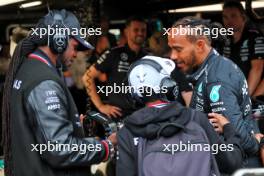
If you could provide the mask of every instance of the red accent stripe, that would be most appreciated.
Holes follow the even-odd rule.
[[[158,100],[152,103],[147,104],[148,107],[156,107],[156,106],[168,104],[169,103],[164,101]]]
[[[107,142],[103,140],[103,141],[100,142],[103,144],[103,145],[105,149],[105,153],[106,153],[104,158],[103,161],[107,161],[109,157],[110,151],[108,150],[110,150]]]
[[[40,61],[48,65],[50,65],[48,61],[41,57],[37,55],[32,53],[32,54],[29,55],[29,57]]]

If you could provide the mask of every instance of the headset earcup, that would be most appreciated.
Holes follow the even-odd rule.
[[[160,85],[160,89],[162,89],[164,87],[170,88],[176,86],[176,82],[172,79],[168,77],[164,77],[166,78],[163,78]]]
[[[164,78],[161,83],[161,93],[164,93],[161,95],[164,95],[168,100],[173,101],[177,99],[179,95],[179,88],[176,82],[172,79],[167,77],[168,78]]]
[[[68,44],[68,37],[67,35],[55,34],[53,37],[53,43],[52,41],[55,51],[59,54],[63,53],[67,48]]]
[[[68,31],[66,26],[64,25],[62,16],[61,15],[57,13],[53,13],[54,21],[51,27],[52,30],[53,28],[52,34],[54,35],[49,35],[49,37],[48,44],[53,53],[57,54],[61,54],[67,49],[69,37],[67,33]],[[60,19],[55,19],[55,16]]]

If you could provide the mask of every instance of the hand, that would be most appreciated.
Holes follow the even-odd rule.
[[[105,73],[103,73],[99,75],[98,80],[101,82],[106,82],[107,81],[107,77]]]
[[[254,136],[257,140],[259,144],[262,137],[263,139],[264,135],[260,133],[256,133],[255,135],[254,133]]]
[[[100,112],[108,116],[108,117],[112,117],[116,118],[122,116],[121,109],[115,106],[110,105],[106,104],[102,105],[97,109],[100,111]]]
[[[210,113],[208,114],[210,123],[212,124],[215,129],[215,131],[219,133],[223,133],[223,129],[224,125],[228,124],[229,123],[230,123],[227,118],[226,119],[223,115],[215,113]]]
[[[82,114],[81,114],[79,118],[80,118],[81,125],[82,123],[83,125],[83,121],[86,116]]]
[[[116,146],[117,144],[117,140],[116,133],[112,133],[108,138],[108,140],[110,140],[113,145]]]

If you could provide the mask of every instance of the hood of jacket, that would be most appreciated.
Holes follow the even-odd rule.
[[[135,112],[131,115],[126,118],[125,121],[125,126],[136,136],[137,136],[149,139],[153,139],[157,137],[157,136],[161,136],[168,137],[173,135],[183,128],[184,126],[189,120],[191,116],[191,111],[179,103],[175,102],[171,103],[170,103],[165,106],[159,108],[157,107],[146,107],[139,110]]]

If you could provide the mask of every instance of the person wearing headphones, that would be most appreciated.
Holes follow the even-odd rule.
[[[138,161],[139,153],[139,137],[154,142],[160,137],[164,137],[168,138],[177,133],[176,129],[171,128],[160,133],[162,127],[168,124],[178,123],[187,120],[185,119],[193,120],[201,126],[209,139],[210,145],[215,144],[233,144],[233,150],[224,152],[220,150],[215,156],[220,172],[227,173],[232,173],[242,165],[243,157],[243,151],[240,145],[240,138],[236,134],[235,130],[226,118],[219,114],[213,114],[218,121],[212,125],[218,126],[218,132],[223,134],[225,137],[225,141],[219,136],[210,123],[207,116],[203,113],[194,110],[190,108],[183,107],[180,103],[168,101],[166,94],[170,87],[174,87],[175,82],[173,80],[170,75],[175,66],[174,62],[169,59],[152,56],[145,56],[131,66],[128,72],[128,82],[131,87],[131,95],[135,102],[143,104],[143,108],[136,111],[124,120],[124,126],[117,134],[118,144],[117,171],[117,176],[133,176],[140,175],[139,166],[140,168],[139,162],[143,163],[143,161]],[[171,163],[172,158],[168,158],[165,163],[161,161],[152,161],[161,165],[163,164],[171,166],[170,164],[175,165]],[[176,175],[177,171],[171,168],[172,174],[169,175]],[[148,166],[152,168],[154,163],[149,163]],[[190,117],[193,111],[194,113],[194,118]],[[201,171],[195,171],[197,176]],[[184,171],[185,175],[188,173]]]
[[[7,75],[5,83],[2,114],[3,112],[3,127],[5,166],[5,176],[63,176],[68,175],[75,176],[85,176],[89,175],[89,165],[108,160],[113,154],[113,144],[116,144],[115,133],[106,140],[99,141],[94,138],[85,138],[77,109],[68,89],[67,90],[61,70],[62,64],[69,66],[76,56],[78,50],[83,50],[94,49],[91,45],[83,39],[80,35],[76,34],[76,30],[80,32],[80,25],[74,14],[65,10],[52,10],[47,15],[40,19],[33,32],[26,38],[19,43],[15,50]],[[60,32],[50,33],[41,37],[37,31],[50,28],[56,29]]]

